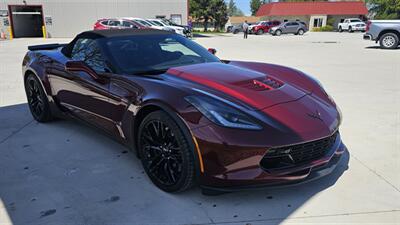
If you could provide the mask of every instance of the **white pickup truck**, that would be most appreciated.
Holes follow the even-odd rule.
[[[357,18],[348,18],[343,21],[343,22],[338,24],[338,31],[340,32],[344,32],[342,31],[346,30],[349,32],[360,31],[364,32],[366,29],[366,23],[365,23],[361,20]]]

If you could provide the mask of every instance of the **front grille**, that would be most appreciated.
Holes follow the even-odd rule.
[[[300,144],[282,147],[274,148],[269,149],[263,158],[260,163],[261,167],[265,169],[279,169],[289,167],[298,166],[312,161],[323,157],[332,147],[337,137],[338,133],[339,132],[335,132],[334,134],[328,137],[318,140]]]

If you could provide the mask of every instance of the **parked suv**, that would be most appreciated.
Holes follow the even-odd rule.
[[[124,29],[128,28],[137,29],[145,28],[145,26],[130,20],[115,18],[111,18],[113,19],[99,19],[94,25],[94,30],[98,30],[115,29]]]
[[[365,32],[366,28],[366,24],[361,20],[357,18],[350,18],[346,19],[341,23],[338,24],[338,31],[340,32],[344,32],[342,31],[346,30],[349,32],[360,31]]]
[[[279,21],[263,21],[257,24],[252,27],[250,33],[257,34],[257,35],[261,35],[269,32],[270,28],[275,27],[280,25],[282,23]]]
[[[148,19],[145,21],[147,21],[161,27],[167,27],[172,29],[176,32],[175,33],[179,34],[183,36],[185,36],[184,32],[184,28],[182,27],[170,25],[167,25],[163,20],[159,19]]]
[[[285,22],[281,24],[278,26],[273,27],[269,29],[269,33],[273,35],[279,36],[282,34],[288,34],[303,35],[306,31],[307,33],[308,29],[304,22],[298,21],[288,21],[290,22]]]

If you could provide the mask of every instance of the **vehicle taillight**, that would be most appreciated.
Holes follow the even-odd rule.
[[[366,32],[368,32],[370,28],[371,22],[372,21],[368,21],[366,27]]]

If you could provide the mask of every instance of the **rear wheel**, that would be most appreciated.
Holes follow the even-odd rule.
[[[259,29],[256,34],[259,35],[265,34],[263,33],[265,32],[261,29]]]
[[[399,43],[399,37],[394,33],[386,33],[380,37],[379,41],[381,48],[386,49],[394,49],[398,47]]]
[[[50,121],[54,118],[51,114],[49,103],[46,95],[41,85],[41,84],[37,78],[34,74],[30,74],[25,80],[25,90],[28,102],[28,103],[31,113],[35,120],[39,122],[46,122]]]
[[[195,165],[193,151],[190,146],[189,142],[182,131],[174,120],[166,113],[162,111],[155,111],[146,116],[139,127],[138,140],[139,151],[144,169],[149,177],[156,186],[167,192],[180,192],[188,189],[195,184]]]

